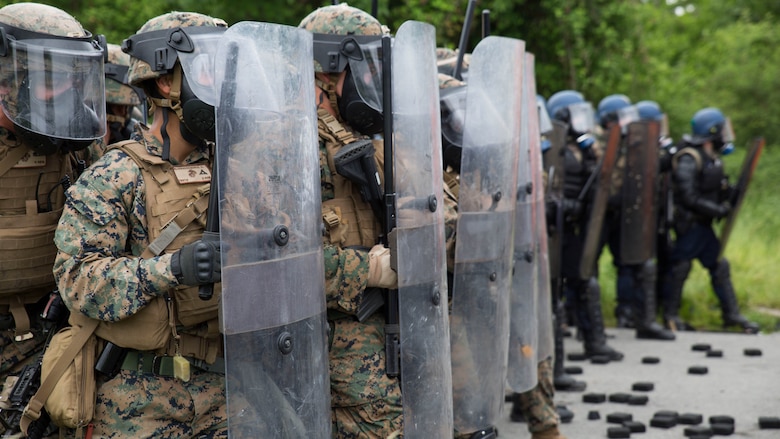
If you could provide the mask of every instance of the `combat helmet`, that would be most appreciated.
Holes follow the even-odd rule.
[[[180,130],[183,137],[190,143],[204,147],[207,142],[213,142],[216,138],[214,109],[216,92],[213,81],[215,56],[218,43],[227,26],[224,20],[193,12],[180,12],[174,11],[150,19],[133,35],[122,42],[122,50],[130,55],[130,63],[127,80],[131,85],[143,87],[153,108],[162,107],[171,109],[181,121]],[[172,74],[172,86],[169,99],[163,99],[150,81],[168,74]],[[164,134],[163,159],[167,160],[169,145]],[[167,110],[164,114],[163,130],[167,124]]]
[[[579,92],[574,90],[563,90],[553,94],[547,101],[547,109],[551,118],[565,122],[568,126],[568,135],[577,143],[580,148],[585,149],[590,148],[595,142],[592,132],[595,124],[593,105],[584,99],[583,95]]]
[[[721,154],[726,155],[734,151],[734,147],[733,143],[735,138],[730,119],[724,116],[718,108],[710,107],[699,110],[696,112],[691,120],[692,136],[685,136],[684,140],[690,143],[699,145],[711,140],[715,147]]]
[[[49,154],[59,151],[65,152],[83,149],[105,134],[104,56],[105,49],[74,17],[55,7],[34,3],[16,3],[0,8],[0,82],[6,90],[1,97],[3,114],[13,123],[16,135],[27,145],[42,154]]]
[[[613,94],[604,98],[598,103],[597,114],[598,121],[601,127],[606,130],[611,122],[617,122],[619,118],[617,113],[622,109],[631,106],[631,101],[625,94]]]
[[[382,103],[382,61],[381,38],[386,33],[384,27],[371,15],[357,8],[342,3],[319,8],[308,15],[301,22],[298,27],[313,32],[314,71],[330,75],[330,83],[317,79],[317,84],[327,95],[333,108],[338,110],[340,117],[359,132],[368,135],[375,134],[381,131],[383,126]],[[340,97],[336,94],[335,86],[338,82],[338,77],[342,72],[346,72]]]
[[[105,65],[105,74],[106,80],[105,84],[107,104],[111,104],[131,106],[136,106],[141,104],[141,98],[139,97],[138,90],[130,86],[127,80],[127,76],[130,60],[130,56],[122,51],[119,45],[113,44],[107,44],[107,61]]]

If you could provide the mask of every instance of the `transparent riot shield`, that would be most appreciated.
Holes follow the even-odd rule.
[[[442,156],[438,87],[435,53],[435,28],[430,24],[408,21],[399,28],[392,47],[393,113],[395,164],[394,180],[397,197],[397,225],[391,236],[397,260],[400,334],[400,349],[405,438],[450,438],[452,434],[452,392],[444,237]]]
[[[312,36],[307,32],[296,28],[268,23],[242,22],[233,26],[224,34],[215,64],[217,91],[217,160],[221,196],[219,201],[222,256],[221,328],[224,335],[229,436],[235,438],[330,438],[330,407],[323,263],[320,233],[320,190],[312,58]]]
[[[627,125],[624,175],[621,192],[622,199],[620,217],[620,256],[622,264],[642,264],[655,256],[655,250],[658,212],[656,198],[659,162],[658,140],[660,136],[660,125],[658,121],[636,121]]]
[[[537,316],[537,269],[538,257],[534,210],[534,201],[541,188],[533,184],[532,154],[539,153],[538,148],[540,137],[538,125],[538,116],[532,117],[532,113],[537,115],[533,57],[529,54],[524,54],[525,60],[524,65],[525,71],[522,77],[522,86],[521,131],[517,178],[518,184],[517,202],[515,209],[514,244],[514,264],[512,275],[510,302],[510,340],[508,356],[507,382],[514,392],[521,393],[531,389],[537,385],[537,355],[538,339]],[[534,135],[536,139],[536,151],[532,151],[531,144]]]
[[[545,208],[545,189],[543,179],[542,154],[541,145],[542,126],[540,120],[539,112],[535,111],[536,103],[533,98],[536,94],[535,67],[535,59],[532,54],[526,53],[526,65],[530,96],[527,101],[530,109],[529,126],[528,124],[532,182],[533,188],[532,196],[533,226],[533,234],[536,253],[536,260],[534,264],[536,270],[537,296],[535,313],[537,325],[537,363],[553,356],[552,300],[550,284],[546,219]]]
[[[459,433],[472,432],[493,426],[498,420],[503,402],[509,339],[509,297],[514,241],[513,233],[517,186],[518,153],[520,138],[520,121],[524,44],[521,40],[490,36],[482,40],[473,51],[470,67],[460,180],[451,323],[451,334],[454,426]]]

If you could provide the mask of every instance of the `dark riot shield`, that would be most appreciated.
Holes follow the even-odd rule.
[[[549,269],[546,214],[545,209],[545,188],[543,182],[543,170],[541,144],[541,128],[538,111],[534,111],[536,105],[533,98],[536,94],[535,67],[535,59],[532,54],[526,53],[526,65],[529,88],[527,100],[530,110],[528,130],[529,131],[530,163],[532,188],[533,232],[536,260],[534,264],[536,271],[535,279],[537,283],[535,290],[537,295],[535,315],[537,324],[537,363],[552,357],[554,352],[552,325],[552,302]]]
[[[221,326],[224,335],[229,436],[235,438],[330,438],[330,406],[323,262],[320,232],[320,197],[316,107],[314,100],[311,33],[296,28],[268,23],[242,22],[231,27],[223,36],[216,61],[217,103],[217,158],[221,197],[219,201],[222,262]]]
[[[441,134],[435,50],[435,28],[428,24],[410,21],[403,24],[396,33],[392,49],[394,152],[395,173],[394,178],[397,200],[397,216],[396,227],[391,235],[397,262],[400,334],[400,350],[404,416],[404,438],[448,438],[452,436],[452,391],[443,208],[443,183]]]
[[[557,120],[552,120],[553,129],[549,136],[551,145],[549,150],[543,153],[542,161],[543,169],[546,174],[546,183],[544,189],[545,198],[551,206],[555,206],[554,211],[555,215],[550,216],[554,223],[548,225],[548,242],[549,272],[553,282],[558,283],[561,277],[561,264],[563,217],[563,207],[562,209],[564,182],[564,160],[566,145],[567,126],[564,122]]]
[[[533,177],[534,154],[540,154],[539,147],[540,139],[534,75],[534,60],[532,55],[526,53],[524,63],[525,71],[522,78],[522,86],[521,131],[517,177],[518,185],[517,201],[515,209],[514,244],[514,265],[512,275],[510,302],[510,329],[508,357],[507,380],[509,386],[515,393],[522,393],[535,387],[538,381],[537,368],[538,329],[537,322],[537,265],[539,261],[536,234],[535,202],[538,194],[542,192],[540,186],[534,186]],[[531,146],[535,139],[535,147]]]
[[[632,122],[627,127],[624,176],[620,195],[622,198],[620,216],[620,256],[622,264],[641,264],[653,258],[655,251],[658,211],[657,206],[657,198],[659,158],[658,140],[660,136],[660,122],[647,120]]]
[[[731,200],[733,208],[727,217],[721,231],[720,238],[720,247],[719,260],[722,256],[742,204],[753,175],[758,163],[765,144],[764,138],[757,138],[754,141],[748,153],[744,158],[741,171],[737,182],[734,189],[734,195]]]
[[[591,206],[581,261],[579,269],[581,279],[588,279],[592,276],[594,271],[602,233],[603,223],[612,182],[612,173],[617,160],[621,138],[621,127],[617,124],[612,124],[609,133],[607,145],[600,163],[596,170],[597,174],[597,187],[593,202]]]
[[[473,51],[470,66],[461,167],[451,322],[452,366],[454,427],[457,432],[474,432],[496,425],[503,404],[509,341],[509,295],[514,242],[513,233],[517,186],[516,179],[519,143],[524,44],[521,40],[490,36],[482,40]]]

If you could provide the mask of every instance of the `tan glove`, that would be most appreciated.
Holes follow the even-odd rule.
[[[391,289],[397,289],[397,274],[391,267],[390,261],[391,257],[390,250],[382,245],[375,245],[369,252],[369,273],[367,286]]]

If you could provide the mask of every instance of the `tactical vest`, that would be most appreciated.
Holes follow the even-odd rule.
[[[74,177],[71,156],[56,153],[48,156],[34,154],[28,146],[21,144],[17,146],[6,144],[0,136],[0,313],[12,312],[17,334],[27,333],[31,325],[23,304],[36,302],[44,295],[56,288],[52,268],[57,252],[53,238],[64,203],[64,190]]]
[[[679,159],[684,155],[689,155],[694,159],[696,166],[696,175],[694,179],[694,185],[700,199],[708,200],[714,203],[720,203],[724,187],[725,175],[722,161],[718,158],[707,154],[699,148],[688,146],[679,150],[672,158],[672,169],[677,170]],[[711,218],[689,210],[684,206],[677,204],[675,205],[677,220],[682,222],[686,219],[709,222]]]
[[[97,336],[122,347],[166,355],[180,354],[184,356],[194,357],[212,364],[221,350],[221,339],[218,322],[218,305],[221,294],[220,284],[216,284],[212,299],[205,301],[198,297],[198,287],[178,286],[162,297],[155,298],[137,313],[118,322],[101,322],[96,331]],[[208,206],[209,184],[180,184],[177,174],[195,172],[202,167],[190,165],[175,166],[159,157],[149,153],[144,145],[135,141],[126,141],[114,145],[109,149],[120,149],[131,157],[140,168],[145,184],[146,214],[150,245],[141,257],[148,257],[177,251],[184,245],[201,238],[205,224],[205,212]],[[71,316],[71,323],[76,322],[87,317],[74,312]],[[179,333],[177,327],[186,327]],[[174,230],[182,229],[177,233],[170,231]]]
[[[583,153],[576,144],[566,144],[563,163],[564,167],[564,197],[574,199],[578,197],[588,178],[587,171],[584,160]]]
[[[327,242],[342,247],[359,246],[370,248],[377,243],[377,238],[381,233],[381,225],[369,204],[362,200],[358,187],[350,181],[337,173],[333,159],[334,155],[344,146],[356,140],[354,135],[350,132],[329,113],[325,110],[318,109],[318,130],[320,138],[325,140],[325,150],[320,152],[320,167],[330,169],[330,177],[322,173],[323,183],[332,186],[335,198],[322,201],[322,217],[326,233],[325,238]],[[374,144],[376,152],[375,156],[377,169],[383,182],[383,149],[378,147],[376,140]]]

